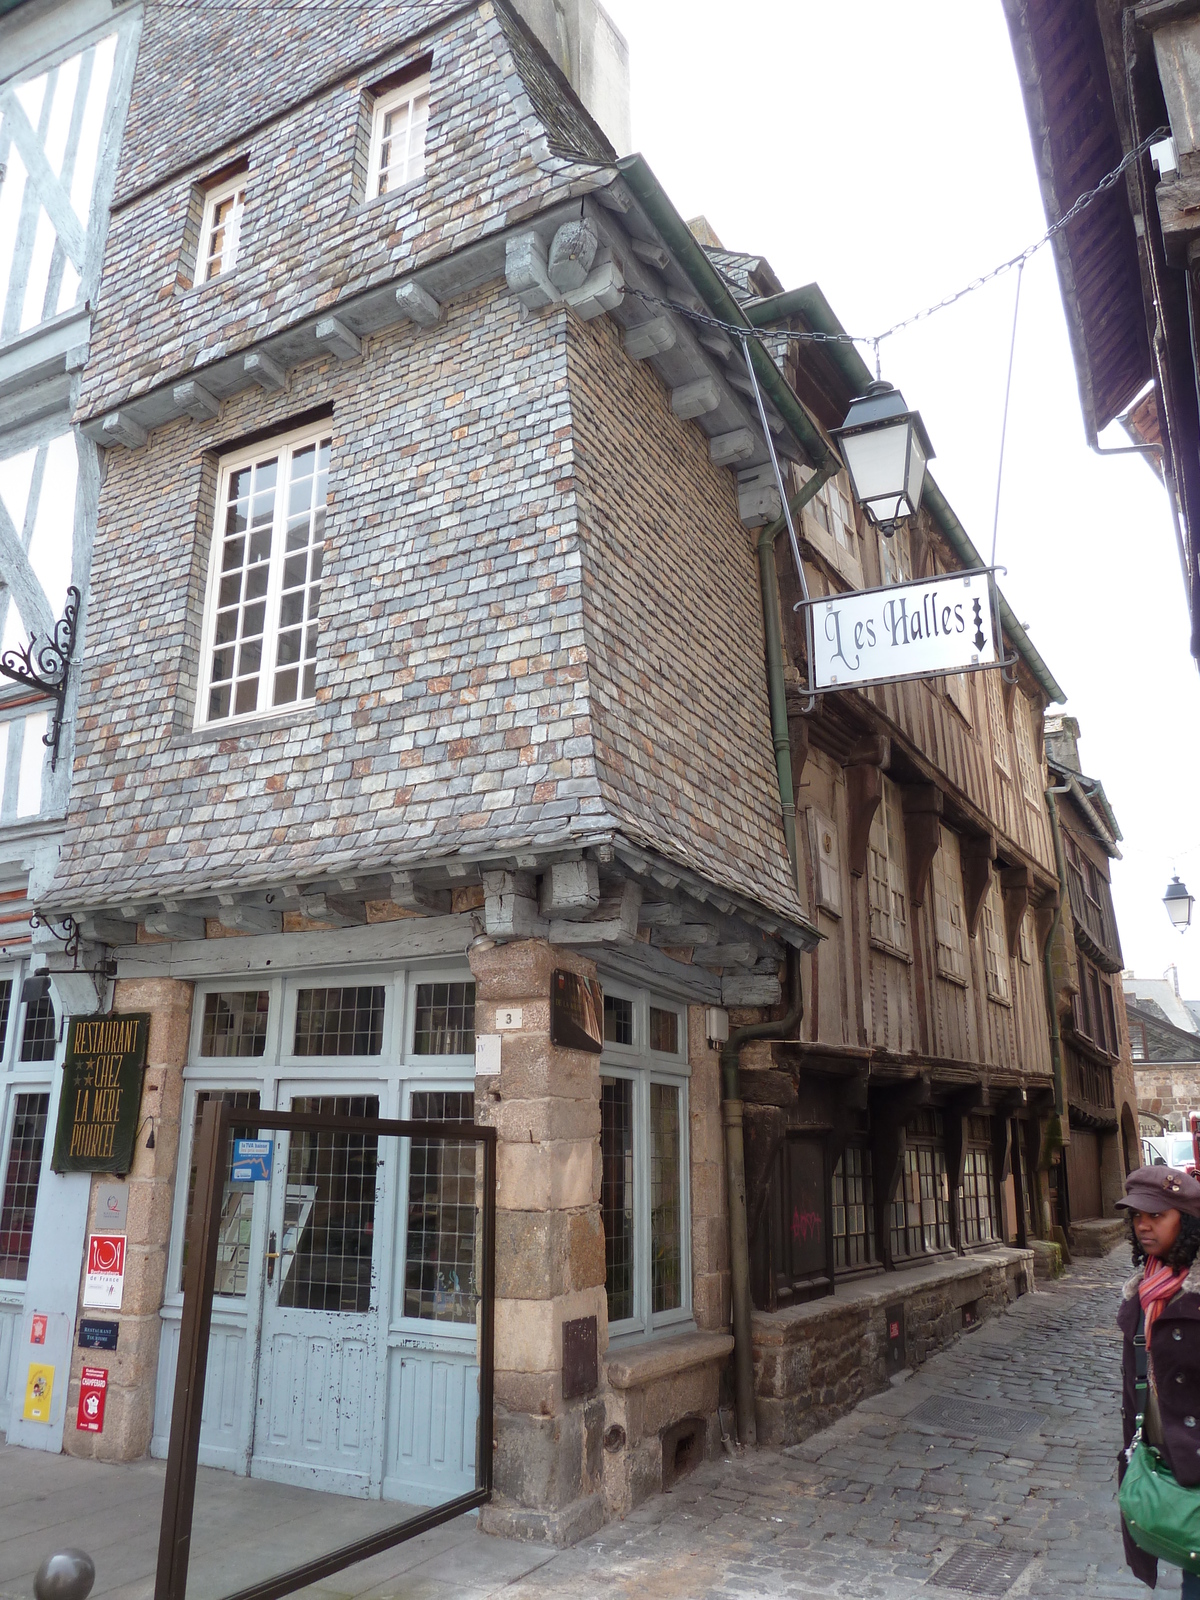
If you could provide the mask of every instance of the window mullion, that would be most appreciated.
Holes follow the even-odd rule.
[[[265,611],[260,685],[257,708],[259,712],[270,709],[273,703],[275,668],[278,645],[282,584],[285,555],[293,446],[280,450],[279,472],[272,528],[272,538]]]
[[[634,1076],[634,1247],[635,1315],[647,1333],[652,1325],[652,1242],[651,1238],[649,1104],[648,1075],[642,1070]]]

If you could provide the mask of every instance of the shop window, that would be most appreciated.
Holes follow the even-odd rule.
[[[323,1128],[318,1131],[293,1131],[289,1138],[282,1234],[279,1238],[279,1307],[363,1314],[372,1308],[373,1286],[372,1268],[379,1137]],[[292,1100],[292,1112],[325,1117],[379,1118],[378,1096],[301,1096]]]
[[[228,1176],[224,1185],[218,1229],[217,1264],[213,1293],[243,1298],[247,1291],[252,1235],[254,1184],[233,1182]],[[178,1288],[183,1289],[195,1200],[199,1133],[204,1106],[215,1098],[237,1110],[254,1111],[260,1110],[260,1096],[257,1090],[198,1091],[195,1101],[183,1244]],[[226,1155],[226,1172],[231,1171],[234,1139],[257,1138],[257,1124],[246,1122],[230,1125]]]
[[[385,991],[382,985],[298,990],[293,1053],[298,1056],[368,1056],[381,1054]]]
[[[235,991],[231,992],[210,992],[205,996],[201,1028],[200,1056],[205,1057],[260,1057],[264,1054],[269,1006],[269,991]]]
[[[429,111],[430,76],[426,73],[391,91],[380,95],[373,108],[369,198],[376,198],[392,192],[423,177],[425,169],[425,145]]]
[[[894,1260],[911,1259],[946,1252],[952,1247],[950,1222],[949,1183],[945,1152],[943,1116],[941,1112],[921,1112],[908,1126],[904,1163],[899,1192],[891,1208],[891,1247]]]
[[[416,989],[413,1052],[417,1055],[473,1055],[475,1048],[475,1021],[476,985],[472,982],[418,984]]]
[[[877,942],[899,953],[907,954],[909,949],[907,889],[905,875],[903,819],[900,792],[897,786],[885,777],[883,781],[883,797],[872,822],[869,841],[870,936]]]
[[[438,1140],[413,1140],[410,1150],[403,1315],[432,1321],[474,1325],[476,1315],[476,1145]],[[472,1121],[475,1114],[473,1091],[421,1091],[412,1093],[410,1118],[419,1121]]]
[[[934,901],[937,967],[940,974],[965,985],[968,975],[968,968],[960,853],[957,836],[948,829],[942,828],[940,847],[934,857],[932,871]]]
[[[601,1082],[601,1213],[604,1232],[609,1326],[616,1335],[643,1332],[690,1316],[689,1205],[686,1067],[674,1074],[663,1071],[665,1057],[682,1052],[683,1029],[680,1009],[653,1003],[644,992],[630,996],[605,994],[605,1045]]]
[[[983,1244],[999,1239],[997,1220],[990,1123],[987,1118],[973,1118],[968,1119],[968,1147],[965,1153],[962,1221],[964,1246]]]
[[[12,1127],[4,1173],[3,1195],[0,1201],[0,1280],[24,1280],[27,1275],[47,1124],[49,1096],[46,1092],[15,1095]]]
[[[846,1271],[874,1264],[875,1258],[874,1208],[870,1151],[861,1146],[848,1144],[834,1169],[832,1177],[832,1227],[834,1243],[835,1270]]]
[[[324,433],[291,436],[222,462],[203,631],[202,674],[197,713],[197,723],[216,723],[311,702],[316,694],[316,653],[331,439]]]
[[[984,671],[991,751],[995,766],[1006,776],[1012,775],[1008,750],[1008,731],[1004,705],[1004,693],[999,671],[994,669]]]
[[[57,1038],[57,1021],[51,999],[47,996],[26,1004],[20,1056],[22,1062],[52,1061],[55,1057]]]
[[[1011,1003],[1011,976],[1000,890],[997,881],[993,878],[983,902],[982,920],[987,994],[989,998],[1004,1003]]]

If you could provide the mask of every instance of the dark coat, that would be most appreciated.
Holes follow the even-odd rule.
[[[1200,1486],[1200,1262],[1195,1263],[1180,1290],[1161,1311],[1153,1327],[1150,1343],[1150,1357],[1156,1382],[1162,1433],[1162,1454],[1181,1486]],[[1133,1339],[1138,1327],[1140,1305],[1137,1293],[1143,1275],[1140,1269],[1126,1285],[1116,1323],[1123,1335],[1123,1384],[1122,1405],[1123,1443],[1127,1448],[1136,1429],[1136,1371]],[[1127,1564],[1140,1580],[1154,1588],[1158,1561],[1133,1545],[1122,1524]],[[1124,1457],[1122,1453],[1119,1476],[1124,1474]]]

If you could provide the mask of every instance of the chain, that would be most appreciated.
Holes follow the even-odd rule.
[[[1090,190],[1079,196],[1070,209],[1035,242],[1013,257],[974,279],[954,293],[896,323],[877,335],[861,336],[812,330],[801,331],[767,327],[752,329],[728,322],[679,303],[627,287],[626,291],[647,303],[664,307],[703,325],[741,339],[750,336],[765,344],[767,340],[820,344],[869,345],[874,349],[877,377],[879,372],[879,347],[883,340],[951,306],[1014,268],[1021,268],[1056,235],[1068,226],[1101,195],[1113,187],[1128,167],[1141,157],[1152,145],[1170,137],[1170,129],[1158,128],[1126,154],[1120,163]]]

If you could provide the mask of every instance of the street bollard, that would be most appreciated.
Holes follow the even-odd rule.
[[[70,1548],[49,1556],[43,1561],[34,1578],[34,1593],[38,1600],[86,1600],[95,1580],[95,1566],[91,1557],[82,1550]]]

